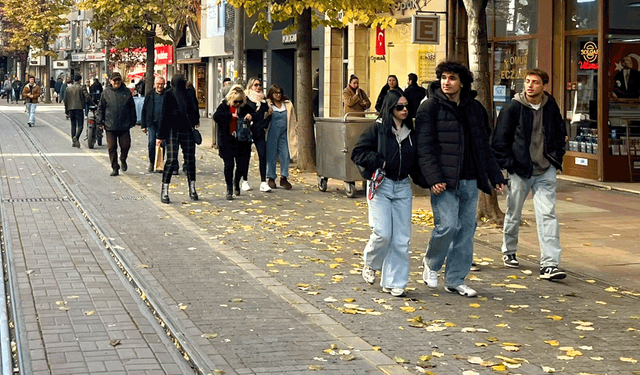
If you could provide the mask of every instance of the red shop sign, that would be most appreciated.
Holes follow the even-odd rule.
[[[168,65],[173,64],[173,45],[165,45],[163,46],[159,46],[155,47],[155,65]]]

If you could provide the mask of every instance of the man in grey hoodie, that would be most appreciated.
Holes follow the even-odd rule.
[[[504,223],[504,238],[502,248],[504,266],[517,269],[519,265],[516,255],[519,229],[524,202],[531,190],[532,192],[541,253],[540,262],[540,279],[557,280],[566,278],[566,273],[559,268],[561,249],[559,237],[559,225],[555,212],[557,183],[556,178],[557,171],[562,169],[562,163],[565,150],[566,127],[559,108],[554,99],[543,90],[549,79],[548,73],[538,69],[533,69],[526,72],[523,92],[517,94],[500,112],[492,138],[492,149],[500,166],[509,173],[507,207]]]

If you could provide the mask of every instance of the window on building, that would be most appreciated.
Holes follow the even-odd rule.
[[[598,0],[568,0],[567,3],[565,24],[567,30],[575,30],[598,29]],[[614,3],[617,1],[613,1],[609,3]]]
[[[502,107],[518,93],[523,91],[526,71],[537,66],[537,40],[531,39],[529,40],[522,40],[499,42],[494,43],[493,95],[494,105],[497,115]]]
[[[503,37],[528,35],[537,33],[538,17],[538,0],[490,0],[487,9],[487,15],[488,35],[498,37]]]

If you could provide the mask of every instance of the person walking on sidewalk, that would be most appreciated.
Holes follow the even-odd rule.
[[[404,91],[404,95],[407,99],[409,103],[409,117],[413,120],[416,116],[417,111],[422,101],[426,96],[426,89],[418,85],[418,76],[414,73],[408,73],[408,86]]]
[[[237,137],[238,123],[241,118],[245,121],[252,121],[253,117],[253,110],[250,106],[245,104],[246,100],[246,96],[243,88],[239,85],[233,85],[226,97],[217,108],[213,118],[217,125],[218,130],[219,150],[219,156],[223,159],[224,167],[224,174],[226,186],[226,200],[233,200],[233,194],[240,196],[240,180],[245,173],[245,169],[248,165],[247,159],[250,157],[251,143],[246,141],[239,141]],[[234,172],[234,163],[235,165],[235,175]]]
[[[11,104],[10,103],[12,99],[12,85],[9,77],[8,75],[4,82],[4,88],[7,101],[7,104]]]
[[[165,96],[165,87],[166,81],[164,77],[160,76],[155,78],[154,85],[154,91],[145,97],[141,114],[141,124],[142,132],[148,135],[148,151],[149,163],[148,172],[155,172],[156,143],[158,132],[158,127],[161,119],[163,104]]]
[[[271,119],[267,136],[267,166],[266,171],[268,180],[268,184],[271,189],[276,189],[275,179],[276,177],[276,159],[280,159],[280,186],[288,191],[293,188],[288,180],[289,172],[290,154],[290,143],[288,137],[297,119],[293,105],[285,94],[280,86],[274,84],[269,89],[267,99],[272,111]]]
[[[28,126],[32,128],[35,124],[35,114],[41,91],[40,87],[35,83],[35,76],[28,76],[28,84],[24,86],[22,91],[22,95],[25,100],[26,107],[28,114]]]
[[[444,61],[436,67],[437,80],[430,85],[428,99],[420,105],[415,122],[416,126],[419,161],[422,172],[430,188],[435,228],[432,232],[423,261],[423,280],[430,288],[436,288],[438,284],[437,273],[446,261],[444,291],[470,297],[476,296],[478,292],[464,284],[471,267],[473,258],[473,239],[476,227],[476,214],[479,189],[490,195],[492,187],[501,192],[505,183],[502,173],[489,145],[489,126],[487,112],[480,102],[475,99],[477,93],[471,90],[473,76],[466,66],[456,62]]]
[[[72,84],[71,81],[71,77],[66,77],[65,82],[61,85],[60,94],[60,101],[63,102],[66,93],[66,89]]]
[[[60,96],[61,90],[63,83],[63,79],[62,77],[58,77],[55,84],[55,93],[56,93],[55,97],[56,99],[56,103],[57,103],[61,102],[61,98]]]
[[[533,69],[526,72],[523,92],[516,94],[513,100],[506,104],[500,112],[492,139],[492,148],[501,167],[507,170],[509,176],[507,206],[504,222],[504,237],[502,247],[504,265],[511,268],[518,268],[519,263],[516,257],[520,222],[524,203],[530,191],[532,191],[536,221],[541,252],[540,263],[540,279],[557,280],[566,278],[566,273],[559,268],[561,251],[558,220],[555,212],[557,183],[556,176],[558,170],[562,170],[562,163],[565,150],[566,127],[559,108],[554,99],[543,91],[549,80],[548,73],[539,69]]]
[[[112,169],[111,176],[118,176],[121,167],[124,172],[128,167],[126,161],[131,143],[130,128],[134,127],[137,119],[133,98],[130,92],[122,83],[122,75],[118,72],[113,72],[109,81],[111,85],[104,91],[99,102],[96,114],[96,121],[99,126],[106,131],[107,146]],[[120,146],[120,165],[118,162],[118,143]]]
[[[266,179],[266,168],[267,163],[266,156],[266,131],[270,121],[270,117],[273,111],[270,105],[268,105],[262,90],[262,84],[260,79],[255,77],[248,80],[248,84],[246,89],[247,99],[247,103],[255,113],[253,117],[253,122],[251,128],[252,138],[258,155],[260,176],[261,180],[260,187],[260,192],[267,192],[271,191]],[[251,190],[247,177],[249,165],[247,165],[241,188],[244,191]],[[249,157],[247,163],[251,162]]]
[[[72,147],[76,147],[80,148],[80,144],[79,139],[83,130],[84,118],[84,109],[88,104],[90,100],[88,91],[85,90],[83,86],[80,85],[82,78],[78,73],[74,77],[74,84],[67,88],[64,103],[66,116],[71,122],[71,127]]]
[[[374,284],[376,269],[381,271],[380,285],[383,291],[397,297],[404,296],[409,274],[409,256],[408,252],[411,233],[412,201],[412,190],[409,178],[409,174],[417,184],[426,188],[426,183],[419,173],[415,135],[412,122],[408,115],[408,100],[397,91],[391,91],[385,96],[377,122],[365,130],[352,150],[352,160],[367,171],[367,176],[384,175],[381,183],[378,178],[368,181],[369,224],[372,229],[372,233],[364,251],[364,266],[362,272],[363,279],[369,284]]]
[[[393,75],[389,75],[386,84],[382,88],[380,92],[376,101],[375,108],[376,112],[380,112],[381,110],[382,103],[386,94],[390,91],[395,91],[395,90],[399,91],[403,96],[404,94],[403,90],[399,87],[398,82],[397,76]]]
[[[12,84],[13,94],[13,99],[16,105],[17,104],[18,104],[20,99],[22,90],[23,88],[22,83],[18,77],[16,76]]]
[[[187,177],[190,200],[196,201],[198,197],[195,185],[196,177],[195,152],[196,146],[193,132],[195,128],[199,127],[199,113],[197,101],[192,98],[187,89],[185,77],[181,74],[177,74],[172,77],[171,84],[171,89],[167,91],[162,102],[162,111],[158,125],[156,146],[161,145],[165,140],[167,155],[162,176],[161,203],[170,203],[168,192],[171,179],[174,170],[178,165],[178,147],[182,148],[185,170]],[[156,95],[158,85],[156,83]]]

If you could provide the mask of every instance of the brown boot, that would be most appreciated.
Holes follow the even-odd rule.
[[[292,185],[288,182],[287,178],[283,176],[281,176],[280,181],[280,186],[287,190],[291,190],[292,189]]]
[[[277,188],[275,183],[274,179],[270,178],[268,180],[268,185],[271,189],[275,189]]]

